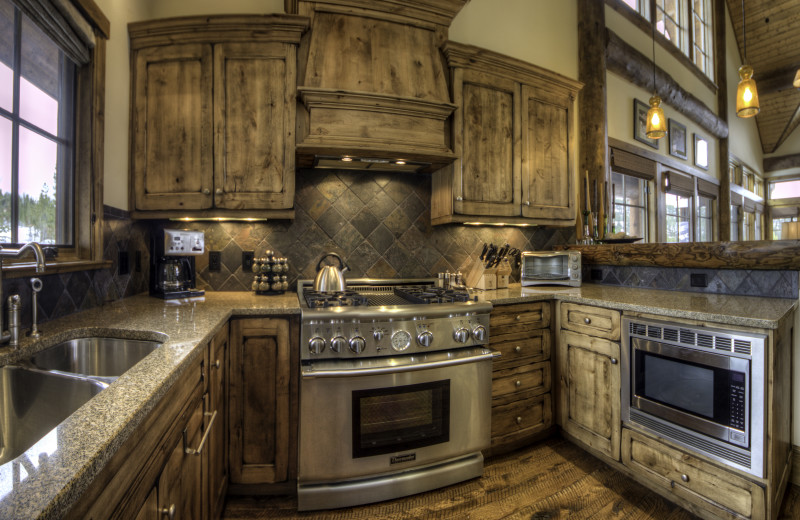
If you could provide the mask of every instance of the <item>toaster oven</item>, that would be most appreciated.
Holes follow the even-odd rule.
[[[563,285],[577,287],[581,285],[582,276],[581,269],[581,253],[576,251],[560,251],[550,252],[531,251],[522,253],[521,264],[521,286],[546,285]]]

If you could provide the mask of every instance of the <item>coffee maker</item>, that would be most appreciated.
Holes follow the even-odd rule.
[[[205,291],[196,289],[196,278],[195,257],[204,254],[204,233],[199,231],[168,229],[162,229],[151,234],[150,276],[150,295],[166,299],[172,299],[202,296]]]

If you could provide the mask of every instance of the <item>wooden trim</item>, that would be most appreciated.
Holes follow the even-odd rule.
[[[107,39],[97,38],[93,54],[92,65],[92,134],[91,138],[92,160],[91,185],[91,215],[82,215],[83,225],[90,226],[90,250],[88,256],[91,260],[102,261],[104,248],[103,237],[103,223],[104,219],[103,208],[104,178],[104,149],[106,99],[105,90],[106,66],[106,55]]]
[[[792,445],[792,456],[791,460],[792,470],[790,478],[790,482],[796,486],[800,486],[800,446]]]
[[[670,157],[647,149],[639,146],[628,143],[612,137],[608,137],[608,147],[614,148],[657,162],[673,171],[690,175],[716,185],[720,185],[720,180],[706,172],[697,168],[688,165]]]
[[[720,240],[730,240],[731,235],[730,202],[730,179],[728,174],[729,154],[729,138],[718,139],[717,146],[718,171],[720,176],[720,194],[716,213],[718,222],[715,236]],[[714,12],[714,35],[715,56],[726,56],[727,51],[726,40],[726,23],[717,23],[718,20],[726,20],[727,14],[725,0],[714,0],[713,6]],[[715,59],[716,75],[719,85],[717,96],[718,117],[727,124],[729,117],[728,113],[727,72],[726,59]]]
[[[763,159],[763,167],[764,173],[780,170],[800,167],[800,153],[795,154],[772,157],[767,157]]]
[[[659,243],[615,245],[594,245],[590,246],[572,245],[555,246],[554,250],[577,250],[581,252],[583,264],[634,266],[670,267],[678,266],[690,268],[774,270],[800,270],[800,240],[786,240],[782,241],[712,242],[671,244]]]
[[[656,32],[655,37],[657,43],[683,65],[712,91],[717,92],[720,88],[712,79],[707,76],[696,66],[692,60],[660,33]],[[652,30],[651,23],[646,19],[633,10],[620,0],[604,0],[606,4],[648,35],[648,37],[652,37]],[[716,15],[712,21],[714,26],[718,25]],[[687,26],[686,30],[691,32],[691,28]],[[715,62],[717,61],[715,54]]]
[[[92,0],[71,0],[72,2],[87,19],[101,34],[106,39],[110,39],[110,21],[104,14],[98,5]]]
[[[284,8],[287,13],[296,14],[309,10],[318,11],[346,10],[351,12],[357,11],[359,16],[365,16],[370,10],[374,13],[384,13],[379,18],[384,19],[395,18],[404,23],[417,22],[421,21],[448,27],[452,21],[468,0],[384,0],[380,3],[373,0],[284,0]]]
[[[294,219],[295,215],[295,209],[283,210],[232,210],[212,209],[210,210],[191,210],[133,211],[130,213],[131,219],[184,219],[233,221],[245,219],[258,219],[271,220]]]
[[[657,66],[656,75],[657,94],[668,104],[716,138],[724,138],[728,136],[728,124],[719,118],[716,113],[695,96],[686,90],[665,71]],[[607,45],[606,52],[607,70],[619,75],[631,83],[644,89],[648,90],[652,89],[653,62],[647,57],[610,30],[606,30]]]

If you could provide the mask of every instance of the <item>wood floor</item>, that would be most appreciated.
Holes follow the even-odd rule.
[[[636,520],[654,519],[663,520],[692,520],[696,517],[645,488],[564,439],[552,438],[529,448],[488,460],[482,478],[413,496],[359,507],[322,512],[297,513],[295,497],[229,497],[223,517],[228,520],[258,519],[371,520],[436,520],[457,519],[487,520],[508,519],[543,520],[557,519]],[[792,486],[786,496],[780,520],[800,520],[800,489]]]

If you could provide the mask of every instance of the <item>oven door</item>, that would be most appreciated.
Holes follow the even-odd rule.
[[[330,360],[303,364],[302,371],[300,408],[298,481],[302,483],[329,482],[396,472],[477,452],[490,446],[491,402],[491,363],[493,351],[483,348],[467,348],[453,351],[360,360]]]
[[[744,448],[750,448],[750,360],[727,355],[714,354],[638,338],[632,338],[631,343],[630,388],[631,396],[630,407],[692,430]]]

